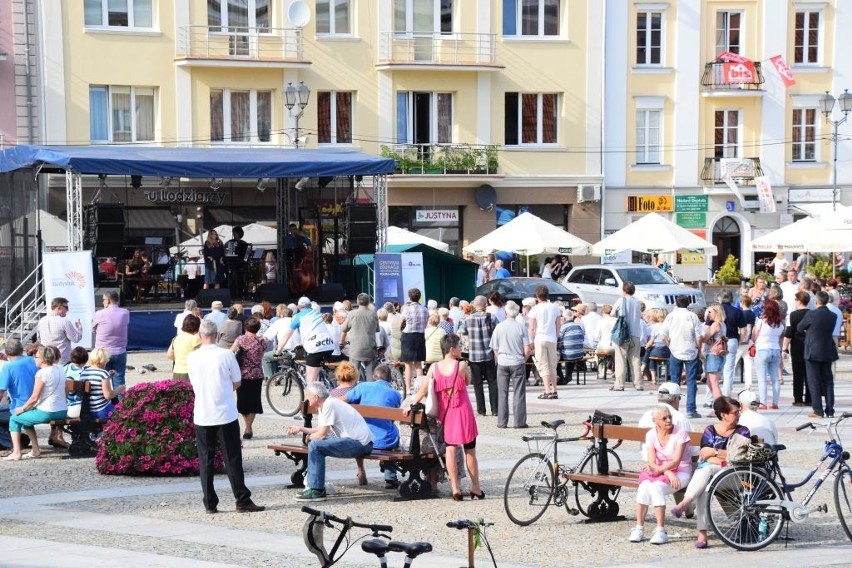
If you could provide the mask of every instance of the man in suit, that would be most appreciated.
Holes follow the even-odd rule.
[[[808,416],[817,418],[834,416],[834,386],[832,370],[832,363],[838,359],[838,353],[832,337],[837,316],[826,307],[829,301],[828,293],[820,291],[815,294],[815,301],[816,309],[810,310],[798,324],[797,331],[805,334],[804,353],[808,390],[811,396],[813,412]],[[823,397],[825,397],[825,406],[823,411]]]

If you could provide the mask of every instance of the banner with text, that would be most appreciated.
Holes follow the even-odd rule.
[[[67,298],[69,307],[66,317],[73,322],[79,321],[82,326],[82,340],[76,344],[88,349],[92,349],[92,321],[95,310],[94,299],[94,290],[91,251],[77,251],[79,252],[44,253],[43,272],[45,299],[49,312],[51,300],[57,297]]]
[[[412,288],[417,288],[422,292],[421,303],[425,303],[426,297],[423,257],[421,253],[376,253],[374,263],[374,278],[375,304],[380,307],[386,302],[398,302],[402,305],[408,301],[407,291]]]
[[[761,213],[776,213],[776,207],[773,190],[768,176],[755,177],[755,184],[759,200]]]

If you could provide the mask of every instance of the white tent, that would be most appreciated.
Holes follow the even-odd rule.
[[[446,253],[449,249],[449,245],[421,234],[412,232],[396,226],[388,226],[387,231],[387,244],[392,245],[424,244]]]
[[[808,217],[754,239],[751,244],[752,250],[757,251],[792,252],[831,252],[852,250],[852,208],[838,207],[838,211],[824,212],[818,217]]]
[[[592,253],[597,256],[609,255],[626,250],[631,250],[651,254],[670,253],[682,251],[700,251],[710,255],[718,254],[717,247],[704,239],[666,219],[657,213],[648,213],[643,217],[597,243],[592,248]]]
[[[591,249],[591,244],[526,211],[509,222],[468,245],[463,250],[480,256],[497,251],[504,251],[525,255],[550,254],[587,255]]]
[[[277,249],[277,232],[275,228],[270,227],[256,223],[243,226],[244,234],[243,240],[252,245],[256,249],[262,248],[267,249]],[[190,253],[195,254],[202,246],[207,237],[206,229],[202,234],[182,242],[179,246]],[[224,243],[232,238],[232,230],[234,228],[230,225],[221,225],[214,228],[218,235],[220,240]],[[177,253],[177,247],[171,247],[170,251],[173,255]]]

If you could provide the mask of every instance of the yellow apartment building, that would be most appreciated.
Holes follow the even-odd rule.
[[[396,157],[401,168],[388,182],[389,222],[447,241],[453,252],[527,209],[591,242],[600,239],[600,204],[603,170],[604,2],[578,0],[123,0],[39,1],[43,96],[43,144],[104,144],[127,143],[172,146],[250,145],[353,150]],[[218,191],[226,194],[202,207],[179,202],[155,203],[132,186],[156,186],[159,180],[94,180],[83,199],[117,199],[127,204],[130,236],[173,231],[174,219],[179,214],[190,233],[223,222],[273,221],[272,192],[232,192],[237,180],[178,180],[171,182],[201,192]],[[296,198],[301,221],[329,223],[345,203],[369,198],[369,180],[306,180]],[[303,85],[310,91],[299,119],[299,101],[288,111],[285,91]],[[51,206],[58,210],[64,197],[58,195]]]
[[[610,0],[606,2],[605,155],[605,182],[603,223],[607,231],[616,230],[650,210],[661,212],[683,227],[693,230],[717,245],[720,255],[715,259],[685,258],[676,271],[689,280],[707,278],[707,267],[717,267],[729,253],[740,259],[745,274],[752,274],[754,257],[748,246],[752,239],[791,222],[794,218],[850,202],[847,192],[852,180],[848,138],[837,137],[821,111],[820,98],[827,92],[838,98],[852,83],[852,59],[845,55],[843,36],[852,26],[852,3],[839,0],[676,0],[666,1]],[[796,84],[786,84],[775,64],[779,55],[790,69]],[[834,141],[838,141],[837,192],[833,179]],[[767,180],[771,189],[761,205],[758,188]],[[842,120],[841,104],[835,105],[831,120]]]

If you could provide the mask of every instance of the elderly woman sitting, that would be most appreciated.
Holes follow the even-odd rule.
[[[650,505],[654,507],[657,526],[650,539],[651,544],[664,544],[669,541],[665,526],[665,497],[688,483],[691,472],[691,454],[686,449],[689,442],[689,435],[687,431],[673,425],[671,410],[666,404],[659,404],[653,410],[654,427],[646,433],[645,445],[647,449],[647,463],[641,466],[640,483],[637,490],[636,505],[637,525],[630,531],[629,542],[641,542],[644,538],[644,520]]]
[[[679,518],[688,505],[697,500],[695,509],[698,533],[695,547],[699,549],[707,548],[707,531],[709,524],[707,512],[707,494],[704,490],[716,474],[726,466],[726,450],[728,442],[735,433],[750,438],[749,429],[738,424],[741,406],[738,401],[730,397],[723,396],[715,400],[713,410],[720,422],[707,426],[701,440],[698,467],[686,490],[684,499],[672,509],[672,514]]]

